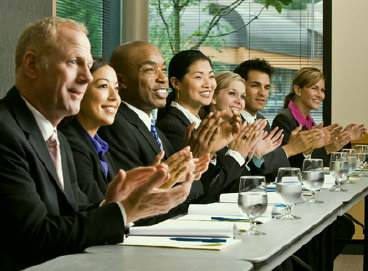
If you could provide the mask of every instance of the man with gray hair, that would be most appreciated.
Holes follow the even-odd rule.
[[[15,85],[0,102],[0,210],[2,214],[0,258],[0,270],[15,270],[39,263],[60,255],[80,252],[89,246],[123,241],[125,225],[129,223],[145,217],[165,213],[175,206],[184,201],[188,194],[193,180],[192,174],[188,173],[183,183],[171,189],[158,189],[168,178],[168,166],[161,164],[138,168],[125,172],[121,170],[108,186],[104,201],[98,206],[89,205],[87,198],[78,188],[72,152],[64,136],[56,130],[56,126],[64,117],[78,113],[81,100],[88,84],[93,79],[89,69],[92,63],[92,59],[86,27],[72,20],[54,17],[41,20],[27,27],[20,36],[16,49],[16,74]]]

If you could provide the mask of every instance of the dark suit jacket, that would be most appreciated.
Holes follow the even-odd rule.
[[[109,150],[113,160],[117,168],[121,168],[127,170],[140,166],[150,166],[153,162],[156,156],[160,151],[159,145],[151,133],[137,114],[128,107],[125,103],[121,103],[113,125],[101,127],[98,133],[110,146]],[[161,221],[180,214],[186,213],[190,203],[198,202],[203,194],[203,187],[200,182],[195,181],[192,186],[190,193],[185,202],[174,208],[167,214],[145,219],[134,223],[137,225],[145,225],[157,223]],[[169,141],[163,133],[157,128],[158,135],[162,143],[165,154],[164,160],[173,154],[174,151]]]
[[[156,156],[160,151],[159,145],[145,125],[136,113],[130,109],[128,107],[125,103],[121,103],[113,124],[109,126],[100,127],[98,134],[109,144],[109,151],[117,168],[127,170],[140,166],[147,166],[152,164]],[[173,154],[174,151],[170,143],[162,132],[157,128],[158,135],[162,143],[165,154],[164,160]]]
[[[225,155],[227,148],[225,148],[217,153],[217,162],[216,166],[210,163],[209,168],[201,177],[201,182],[203,183],[205,194],[205,198],[201,201],[204,203],[213,202],[218,200],[220,194],[226,192],[237,192],[238,190],[239,177],[243,174],[244,175],[249,174],[249,172],[244,172],[242,167],[240,167],[236,160],[232,156]],[[169,107],[163,117],[158,121],[157,125],[170,141],[174,149],[178,150],[185,146],[184,137],[187,127],[191,124],[190,122],[181,111],[174,107]]]
[[[81,126],[76,118],[72,118],[67,121],[60,129],[67,139],[72,150],[75,163],[79,187],[87,196],[90,203],[100,203],[104,198],[108,183],[112,180],[117,173],[117,170],[108,151],[104,155],[104,160],[108,165],[108,172],[106,176],[98,155],[84,128]]]
[[[87,198],[79,189],[71,150],[64,136],[60,132],[59,136],[64,182],[64,190],[60,187],[55,168],[40,130],[33,116],[14,86],[0,103],[0,210],[2,217],[0,225],[1,240],[0,253],[0,270],[9,270],[23,268],[30,265],[37,264],[49,259],[60,255],[81,252],[86,247],[99,244],[120,242],[123,238],[124,227],[122,216],[118,204],[110,204],[101,208],[86,209],[88,202]]]
[[[290,109],[286,108],[287,109],[282,109],[272,122],[272,128],[277,126],[281,129],[284,129],[283,133],[284,135],[282,145],[286,144],[290,137],[292,131],[299,126],[298,122],[295,119]],[[324,147],[322,148],[313,150],[312,154],[312,158],[318,158],[323,159],[324,166],[329,166],[329,157],[326,152]],[[293,156],[289,158],[290,164],[291,166],[296,167],[302,168],[302,165],[304,160],[304,156],[301,152],[300,154]],[[306,127],[302,127],[302,130],[306,130]]]
[[[266,176],[267,181],[274,181],[274,180],[277,175],[278,169],[281,167],[290,167],[290,164],[288,159],[284,151],[281,146],[276,149],[268,154],[264,155],[264,163],[263,163],[261,168],[253,167],[251,167],[253,173],[261,175]],[[269,124],[267,121],[267,126],[263,129],[269,133],[270,133],[271,129]],[[262,114],[258,113],[257,112],[256,119],[265,119],[265,118]]]

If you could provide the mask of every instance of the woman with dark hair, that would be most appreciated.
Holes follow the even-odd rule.
[[[97,203],[104,199],[104,195],[108,184],[118,172],[108,151],[109,145],[98,136],[97,132],[100,127],[104,125],[111,125],[114,121],[114,119],[121,101],[118,92],[118,83],[116,74],[109,62],[104,59],[97,57],[93,57],[93,66],[89,69],[94,79],[88,85],[80,106],[80,112],[75,116],[65,119],[58,127],[66,137],[72,149],[78,177],[79,186],[89,199],[90,203]]]
[[[186,145],[184,138],[186,133],[187,127],[195,124],[195,128],[200,130],[201,119],[198,114],[199,107],[211,104],[213,94],[216,87],[216,82],[210,59],[199,51],[193,50],[181,51],[173,57],[169,64],[169,80],[172,91],[166,105],[166,108],[159,113],[159,117],[157,125],[170,141],[174,149],[180,149]],[[233,151],[225,147],[229,142],[222,146],[216,143],[216,149],[212,150],[211,155],[216,158],[210,163],[209,170],[202,176],[201,180],[208,194],[217,195],[209,201],[217,200],[219,194],[224,192],[226,187],[237,192],[238,186],[238,179],[241,174],[245,164],[245,158],[249,151],[248,145],[244,142],[254,141],[255,129],[245,129],[243,127],[238,137],[244,138],[238,141]],[[225,124],[236,118],[239,118],[239,114],[233,114],[232,118],[229,118],[220,124]],[[226,116],[226,112],[217,112],[223,116]],[[216,181],[216,190],[214,185],[213,185]]]
[[[289,140],[291,131],[300,125],[302,126],[302,130],[309,130],[316,126],[321,129],[323,123],[317,126],[310,114],[310,110],[317,110],[322,102],[325,98],[325,79],[323,74],[319,69],[312,67],[304,67],[299,70],[294,77],[292,91],[285,97],[284,108],[275,118],[271,127],[278,127],[284,130],[284,136],[283,145]],[[302,168],[303,159],[310,156],[323,159],[326,167],[329,163],[329,153],[342,149],[351,140],[356,140],[365,136],[367,132],[366,128],[362,125],[350,124],[344,129],[337,123],[323,128],[325,135],[324,140],[315,144],[315,148],[309,150],[305,153],[290,157],[290,165]]]

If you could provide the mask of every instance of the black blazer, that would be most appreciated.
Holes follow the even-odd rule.
[[[233,157],[225,155],[227,148],[225,148],[217,153],[217,161],[216,166],[211,163],[209,165],[209,169],[202,176],[200,180],[203,184],[205,196],[202,200],[203,203],[213,202],[218,200],[221,193],[238,191],[239,176],[249,174],[244,167],[240,167],[236,160]],[[170,141],[174,149],[178,150],[185,146],[184,137],[187,127],[191,124],[190,122],[181,111],[174,107],[169,107],[162,118],[158,121],[157,125]]]
[[[140,166],[150,166],[153,162],[156,156],[160,151],[159,145],[151,133],[137,114],[128,107],[125,103],[121,103],[113,125],[101,127],[98,133],[108,143],[110,147],[109,151],[116,166],[125,170],[128,170]],[[190,203],[198,203],[203,194],[203,187],[201,182],[195,181],[192,186],[189,194],[185,202],[174,208],[167,214],[141,220],[134,223],[137,225],[145,225],[154,224],[171,217],[186,213]],[[170,142],[162,132],[157,128],[158,135],[162,143],[165,154],[164,160],[173,154],[174,152]]]
[[[109,151],[117,168],[127,170],[140,166],[147,166],[152,164],[156,156],[160,151],[159,145],[145,125],[136,113],[130,109],[125,103],[121,103],[113,124],[109,126],[100,127],[98,134],[110,145]],[[170,143],[162,132],[157,128],[158,135],[162,143],[165,154],[164,160],[173,154],[174,151]]]
[[[282,145],[286,144],[290,137],[292,131],[299,126],[299,124],[294,117],[290,109],[286,108],[281,110],[274,120],[273,119],[272,127],[278,127],[285,130],[283,132],[284,136]],[[312,155],[313,158],[318,158],[323,159],[324,166],[329,166],[329,157],[323,146],[322,148],[313,150]],[[296,167],[302,168],[302,165],[304,160],[304,156],[301,152],[300,154],[293,156],[289,158],[290,164],[291,166]],[[307,130],[303,125],[302,130]]]
[[[67,139],[72,150],[75,163],[79,187],[87,196],[90,203],[100,203],[104,198],[108,183],[114,178],[117,173],[117,170],[108,151],[104,155],[103,157],[108,166],[108,172],[106,176],[103,168],[97,153],[84,128],[80,124],[76,118],[68,119],[68,123],[63,123],[60,129]]]
[[[59,132],[59,136],[64,182],[64,190],[60,187],[55,168],[40,130],[32,114],[14,86],[8,93],[6,97],[0,101],[0,208],[2,218],[0,225],[1,242],[0,251],[0,270],[8,270],[24,268],[31,265],[37,264],[59,255],[82,252],[85,247],[100,244],[121,242],[123,239],[124,225],[121,213],[117,204],[110,204],[103,207],[88,209],[88,199],[79,189],[71,150],[64,136]]]

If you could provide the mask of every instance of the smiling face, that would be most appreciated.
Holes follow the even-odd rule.
[[[90,52],[90,44],[87,37],[84,33],[65,27],[58,27],[56,37],[51,46],[50,52],[46,57],[46,65],[43,65],[41,59],[37,62],[40,68],[37,71],[36,76],[35,91],[30,99],[31,103],[55,126],[66,116],[78,114],[81,100],[82,99],[88,84],[93,79],[89,69],[92,64],[92,58]]]
[[[240,114],[241,110],[243,110],[245,105],[245,98],[246,96],[244,83],[241,81],[232,81],[227,88],[221,89],[217,91],[213,98],[212,103],[216,111],[223,110],[227,111],[224,117],[226,119],[232,118],[234,112]]]
[[[260,71],[255,70],[251,70],[248,74],[248,79],[246,82],[246,91],[245,106],[245,110],[249,112],[253,116],[259,111],[263,110],[267,101],[269,95],[270,83],[270,78],[268,74]]]
[[[150,44],[146,43],[146,44],[131,48],[127,53],[125,64],[127,68],[119,74],[119,82],[121,89],[121,96],[123,100],[149,114],[150,114],[153,109],[161,108],[166,105],[166,99],[168,95],[168,78],[166,74],[166,64],[161,54],[157,48]]]
[[[94,72],[92,82],[88,84],[87,90],[82,100],[79,114],[77,115],[78,121],[93,137],[100,126],[107,125],[111,125],[114,121],[115,116],[120,103],[120,97],[118,93],[118,83],[115,71],[109,65],[105,65]]]
[[[320,79],[317,83],[310,86],[305,86],[301,88],[295,85],[294,87],[294,91],[296,94],[295,104],[300,108],[302,112],[308,114],[310,110],[315,109],[313,110],[318,110],[321,103],[324,100],[325,96],[325,84],[324,79]]]
[[[178,93],[179,97],[176,101],[189,110],[195,115],[200,106],[205,105],[209,105],[212,99],[213,93],[216,87],[216,82],[212,68],[210,64],[207,60],[198,60],[189,66],[188,71],[183,77],[181,81],[178,80],[174,77],[171,78],[171,83]]]

